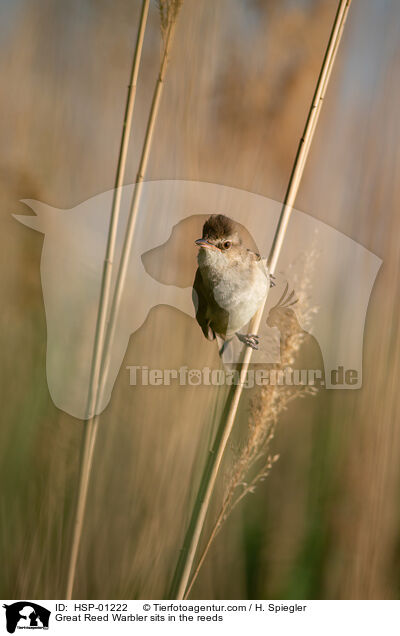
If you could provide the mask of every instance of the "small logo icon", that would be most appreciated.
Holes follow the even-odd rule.
[[[16,628],[21,629],[48,629],[49,620],[51,612],[47,609],[37,604],[30,601],[21,601],[8,605],[4,604],[3,606],[6,611],[6,625],[7,631],[11,634],[15,632]]]

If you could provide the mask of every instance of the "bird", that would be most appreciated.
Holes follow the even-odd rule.
[[[219,336],[223,342],[219,353],[222,354],[228,342],[236,336],[243,344],[254,349],[258,349],[259,335],[240,333],[261,306],[273,281],[261,256],[247,246],[242,227],[230,218],[222,214],[212,214],[204,224],[201,238],[194,242],[199,248],[197,261],[198,265],[193,285],[192,297],[196,312],[196,319],[207,339],[212,340]]]

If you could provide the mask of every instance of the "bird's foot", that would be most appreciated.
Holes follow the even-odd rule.
[[[246,346],[250,347],[255,350],[259,349],[258,348],[259,340],[259,336],[256,334],[246,334],[236,333],[236,335],[240,341],[244,343]]]
[[[270,284],[270,288],[275,287],[276,285],[276,281],[275,283],[276,277],[274,275],[270,274],[269,273]]]

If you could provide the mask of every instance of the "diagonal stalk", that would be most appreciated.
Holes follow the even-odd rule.
[[[196,498],[191,518],[178,560],[169,595],[173,599],[183,599],[186,595],[193,564],[224,452],[235,421],[237,411],[252,353],[251,349],[247,348],[243,357],[238,386],[231,387],[213,446],[209,453]],[[299,144],[268,260],[269,273],[274,274],[281,250],[290,217],[302,177],[331,73],[343,30],[351,0],[340,0],[324,58],[302,137]],[[260,325],[266,300],[253,318],[250,329],[250,333],[257,333]]]
[[[112,271],[115,254],[116,238],[120,212],[121,199],[132,120],[136,93],[136,89],[150,0],[143,0],[128,89],[116,176],[106,251],[103,268],[101,287],[93,351],[87,404],[86,408],[87,418],[92,414],[95,403],[104,344],[106,321],[110,296]],[[71,549],[68,568],[66,598],[70,599],[72,595],[84,513],[94,443],[95,429],[89,419],[84,426],[84,432],[83,449],[80,462],[80,476]]]
[[[174,29],[176,22],[172,21],[169,25],[166,33],[164,49],[159,73],[154,92],[147,125],[133,196],[130,209],[118,273],[110,311],[110,315],[105,340],[99,388],[96,403],[96,412],[100,406],[107,378],[113,341],[117,322],[117,317],[123,293],[137,218],[144,178],[146,172],[158,113],[164,84],[164,79],[167,67],[169,52],[172,41]]]
[[[169,52],[173,37],[177,14],[168,23],[165,35],[163,51],[159,73],[154,91],[145,134],[140,161],[125,234],[117,276],[101,351],[101,360],[88,411],[88,415],[92,414],[86,422],[82,457],[81,462],[81,472],[78,490],[78,500],[74,531],[73,546],[68,583],[68,592],[71,598],[82,531],[95,445],[97,436],[99,417],[96,413],[100,407],[107,379],[108,372],[118,313],[124,288],[134,234],[138,213],[144,177],[147,167],[164,84],[164,79],[167,68]]]

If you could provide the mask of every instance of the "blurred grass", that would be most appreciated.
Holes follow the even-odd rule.
[[[356,391],[325,391],[288,411],[281,420],[274,446],[281,458],[266,481],[233,515],[220,533],[192,593],[196,598],[399,598],[399,414],[399,280],[400,262],[398,200],[399,144],[398,83],[394,81],[400,57],[400,6],[393,0],[381,4],[368,0],[353,5],[297,206],[354,238],[385,260],[371,298],[365,332],[363,389]],[[1,296],[1,385],[0,470],[1,552],[0,595],[6,598],[62,598],[82,423],[55,409],[48,394],[45,371],[46,329],[39,270],[42,236],[14,222],[9,214],[27,211],[18,201],[26,196],[67,208],[113,186],[129,65],[139,9],[138,1],[71,0],[66,6],[52,0],[0,2],[0,67],[3,83],[0,124]],[[226,184],[282,199],[336,6],[333,0],[287,2],[219,0],[184,0],[161,108],[157,147],[149,159],[152,179],[195,179]],[[162,596],[177,557],[213,424],[211,415],[222,408],[224,394],[215,387],[129,387],[126,364],[145,364],[154,368],[220,366],[215,347],[205,341],[195,321],[163,305],[152,310],[142,328],[132,336],[110,403],[102,418],[75,596],[82,598],[158,598]],[[153,4],[140,79],[129,182],[133,178],[159,55],[157,12]]]

